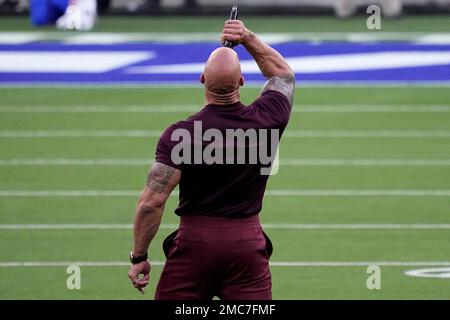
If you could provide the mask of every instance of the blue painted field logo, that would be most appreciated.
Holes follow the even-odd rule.
[[[77,290],[81,289],[81,270],[79,266],[75,265],[71,265],[67,267],[66,272],[69,275],[66,281],[66,285],[67,289],[72,290],[77,289]]]
[[[278,129],[225,129],[209,128],[203,132],[202,121],[194,121],[194,130],[193,138],[189,130],[181,128],[175,129],[171,135],[171,141],[179,142],[172,148],[171,155],[171,159],[174,164],[205,164],[209,165],[218,164],[222,164],[231,165],[240,164],[261,165],[260,171],[261,175],[275,175],[278,171],[278,147],[280,139],[280,134]]]
[[[377,5],[370,5],[367,9],[366,13],[371,15],[367,18],[366,25],[368,30],[380,30],[381,28],[381,8]]]
[[[367,278],[366,285],[369,290],[377,289],[377,290],[381,289],[381,270],[379,266],[377,265],[369,265],[366,271],[367,274],[371,275]]]

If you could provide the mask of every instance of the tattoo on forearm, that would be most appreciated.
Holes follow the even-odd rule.
[[[295,88],[295,75],[293,74],[288,74],[279,77],[277,76],[272,77],[267,81],[262,90],[262,94],[266,91],[273,90],[280,92],[286,96],[290,102],[291,106],[293,103],[293,96]]]
[[[151,168],[149,173],[147,177],[147,186],[151,189],[156,192],[165,192],[167,185],[175,170],[175,168],[159,163],[155,162]]]

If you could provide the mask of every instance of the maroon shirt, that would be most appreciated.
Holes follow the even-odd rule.
[[[245,139],[245,145],[232,146],[235,155],[227,158],[226,148],[230,148],[230,139],[226,139],[226,129],[278,129],[280,137],[288,123],[291,110],[290,102],[283,94],[276,91],[266,91],[248,107],[239,102],[229,105],[206,105],[202,110],[185,120],[176,123],[167,128],[161,136],[156,149],[156,161],[178,169],[182,171],[179,187],[179,206],[174,212],[178,215],[191,215],[224,216],[233,218],[250,216],[257,214],[261,211],[268,175],[261,175],[261,167],[268,167],[259,161],[253,164],[249,163],[249,156],[246,156],[245,164],[237,164],[237,148],[242,147],[249,151],[251,143],[250,139]],[[183,163],[176,163],[171,156],[173,148],[180,143],[179,137],[173,141],[172,135],[176,129],[184,129],[194,138],[194,121],[201,121],[202,131],[212,128],[218,129],[222,133],[224,138],[222,142],[211,139],[223,148],[223,163],[231,161],[236,164],[200,163],[194,159],[194,145],[199,145],[199,139],[194,139],[188,144],[191,149],[190,161]],[[268,145],[269,152],[272,151],[270,144],[259,138],[258,147],[264,144]],[[212,141],[200,141],[201,149],[205,151],[205,147]],[[271,152],[275,155],[276,149]],[[184,155],[183,151],[179,154]]]

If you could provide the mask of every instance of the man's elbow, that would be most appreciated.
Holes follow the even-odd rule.
[[[161,199],[148,199],[146,200],[139,201],[138,206],[138,212],[142,213],[143,214],[150,214],[161,211],[164,207],[166,202]]]
[[[288,86],[291,86],[293,90],[295,88],[296,78],[296,76],[293,70],[288,70],[284,75],[279,78],[282,78],[284,84]]]
[[[284,81],[285,82],[291,84],[295,84],[296,80],[296,75],[292,68],[291,68],[288,66],[282,70],[281,69],[278,73],[278,77],[283,79]]]
[[[289,69],[287,71],[286,76],[291,79],[291,80],[294,84],[296,80],[296,75],[294,71],[290,66]]]

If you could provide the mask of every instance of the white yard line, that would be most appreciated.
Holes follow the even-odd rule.
[[[280,159],[280,166],[450,166],[450,159]],[[1,159],[0,162],[1,165]]]
[[[312,190],[281,190],[269,190],[265,192],[265,196],[325,196],[348,197],[396,196],[413,197],[450,197],[450,190],[425,190],[385,189],[363,190],[359,189],[355,190],[351,189],[327,190],[316,189]],[[137,197],[142,191],[128,190],[0,190],[0,197]],[[176,191],[170,195],[175,197],[179,195]]]
[[[0,230],[105,230],[128,229],[132,229],[133,225],[131,224],[0,224]],[[164,224],[160,225],[160,229],[173,229],[177,228],[177,225],[173,224]]]
[[[289,130],[284,133],[283,137],[294,138],[450,138],[450,131],[440,130],[390,130]]]
[[[284,133],[284,137],[289,138],[450,138],[450,131],[444,130],[289,130]],[[121,138],[125,137],[130,138],[139,138],[160,137],[163,130],[30,130],[0,130],[0,138],[114,138]]]
[[[348,267],[367,266],[371,265],[386,266],[398,267],[407,266],[450,266],[450,261],[366,261],[344,262],[333,262],[329,261],[319,262],[303,262],[271,262],[271,266],[290,267]]]
[[[147,159],[63,159],[0,159],[0,166],[138,166],[149,165],[154,161]]]
[[[145,42],[151,41],[180,43],[199,42],[216,42],[220,34],[212,32],[183,32],[179,33],[169,32],[95,32],[87,34],[73,34],[52,32],[39,32],[31,34],[23,31],[15,31],[13,32],[0,32],[0,43],[7,44],[27,43],[32,41],[55,40],[60,40],[67,43],[88,44],[114,44],[140,41]],[[405,40],[429,44],[449,44],[450,34],[446,32],[378,32],[376,33],[366,32],[274,32],[272,33],[261,33],[260,35],[266,42],[277,43],[288,41],[311,41],[315,42],[333,40],[341,40],[355,42],[369,42],[389,40]]]
[[[32,131],[20,130],[2,130],[0,133],[0,138],[74,138],[97,137],[120,137],[129,137],[127,138],[136,137],[160,137],[163,130],[36,130]]]
[[[0,190],[0,197],[134,197],[139,195],[142,191],[126,190]],[[175,190],[170,196],[177,196],[178,194]]]
[[[0,113],[161,113],[194,112],[198,112],[201,108],[201,106],[189,105],[164,105],[162,104],[157,106],[98,106],[99,105],[91,106],[0,106]],[[446,110],[445,106],[440,106],[438,109],[445,107],[441,110]]]
[[[196,112],[201,109],[201,105],[164,105],[142,105],[120,106],[92,105],[94,106],[4,106],[0,106],[0,113],[187,113]],[[292,113],[437,113],[450,112],[450,105],[304,105],[300,104],[292,109]]]
[[[450,229],[450,224],[384,224],[302,224],[280,223],[268,223],[263,224],[263,228],[268,229],[317,230],[332,230],[336,229],[351,230],[443,230]],[[132,224],[0,224],[0,230],[122,230],[128,230],[133,228]],[[179,226],[176,224],[161,224],[160,229],[175,229]]]
[[[450,159],[280,159],[280,166],[450,166]],[[57,158],[53,159],[37,158],[29,159],[0,159],[0,166],[146,166],[150,165],[153,161],[146,159],[114,159],[110,158],[104,159],[75,159]]]
[[[376,230],[380,229],[393,230],[405,229],[406,230],[413,230],[420,229],[427,230],[450,229],[450,224],[302,224],[280,223],[275,223],[273,224],[269,223],[267,224],[263,224],[263,227],[267,229],[307,229],[318,230],[322,229],[326,230],[333,229],[366,230]]]
[[[268,196],[336,196],[340,197],[342,196],[346,197],[365,196],[405,196],[409,197],[428,196],[441,196],[446,197],[450,196],[450,190],[386,190],[388,189],[380,190],[363,190],[359,189],[355,190],[348,190],[342,189],[340,190],[270,190],[265,193]]]
[[[450,266],[450,261],[351,261],[340,262],[328,261],[295,261],[291,262],[287,261],[273,261],[269,264],[273,267],[363,267],[373,265],[394,267],[415,266]],[[0,268],[34,267],[66,267],[70,265],[76,265],[80,267],[127,267],[131,264],[126,261],[111,261],[107,262],[81,261],[52,261],[44,262],[26,261],[22,262],[16,261],[5,261],[0,263]],[[164,265],[164,261],[151,261],[152,266],[160,266]]]

